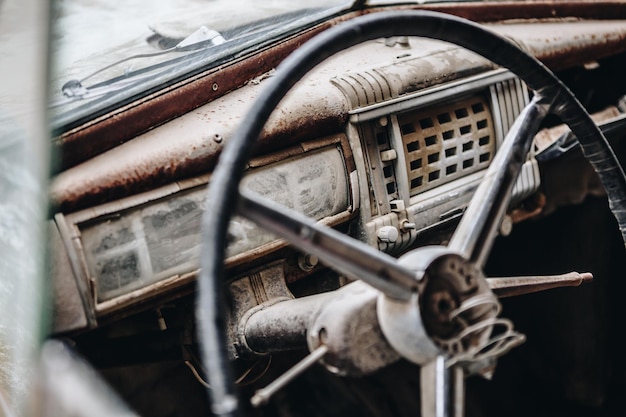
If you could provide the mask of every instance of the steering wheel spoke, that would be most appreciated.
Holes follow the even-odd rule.
[[[460,223],[449,242],[449,248],[463,257],[473,262],[479,267],[483,267],[497,233],[498,228],[508,206],[512,190],[532,145],[534,136],[549,109],[549,105],[543,103],[541,97],[535,96],[529,105],[524,108],[507,135],[474,195]]]
[[[400,265],[395,258],[332,229],[319,224],[307,217],[247,190],[241,190],[238,208],[239,214],[253,221],[267,230],[281,237],[305,253],[314,255],[327,265],[353,279],[361,279],[391,298],[408,301],[416,290],[419,279],[418,274]]]

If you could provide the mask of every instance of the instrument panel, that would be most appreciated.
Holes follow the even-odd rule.
[[[494,70],[392,98],[383,95],[351,109],[345,132],[308,141],[252,160],[242,185],[261,195],[331,226],[350,223],[350,233],[382,251],[397,254],[410,247],[420,235],[460,217],[509,128],[529,99],[529,92],[514,75],[502,70]],[[199,266],[203,205],[210,173],[91,208],[55,217],[56,229],[66,251],[57,261],[69,263],[62,271],[72,270],[72,276],[56,277],[60,280],[75,280],[82,303],[72,303],[74,309],[81,304],[93,325],[99,316],[110,314],[187,286],[195,280]],[[230,224],[227,265],[245,265],[287,245],[242,217],[235,217]],[[514,204],[532,193],[540,186],[537,164],[531,154],[514,191]]]

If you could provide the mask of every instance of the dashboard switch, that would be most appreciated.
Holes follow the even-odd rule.
[[[377,235],[379,240],[386,243],[394,243],[398,240],[399,232],[397,228],[393,226],[384,226],[378,229]]]
[[[392,161],[397,159],[397,154],[395,150],[394,149],[390,149],[388,150],[382,151],[380,154],[382,163],[383,162],[387,162]]]

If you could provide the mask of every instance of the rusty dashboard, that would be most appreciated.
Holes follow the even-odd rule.
[[[446,228],[460,218],[505,135],[533,94],[516,76],[467,51],[439,42],[416,38],[390,38],[358,45],[319,66],[289,94],[268,122],[246,176],[244,186],[389,253],[398,255],[422,239],[446,239]],[[109,149],[104,149],[63,169],[53,180],[51,194],[58,210],[51,225],[54,234],[55,332],[62,333],[80,332],[134,312],[154,308],[192,293],[201,258],[200,233],[204,198],[218,154],[239,123],[245,123],[246,110],[273,73],[273,67],[235,90]],[[610,54],[623,55],[625,49],[626,21],[561,21],[504,22],[490,26],[539,58],[565,67],[580,66],[607,57],[607,44],[612,45]],[[280,260],[286,265],[288,282],[295,282],[316,273],[322,266],[287,247],[285,243],[244,219],[231,221],[227,264],[235,275]],[[530,153],[514,190],[511,209],[533,195],[542,184],[536,154]]]

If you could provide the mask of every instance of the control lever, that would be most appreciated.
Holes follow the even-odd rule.
[[[570,272],[570,273],[559,275],[543,276],[508,277],[486,278],[490,289],[500,298],[527,294],[565,286],[573,287],[583,285],[581,284],[593,281],[593,275],[589,273]]]
[[[251,399],[251,403],[254,407],[258,407],[268,402],[272,395],[292,381],[298,376],[324,357],[328,350],[327,346],[321,345],[308,355],[264,388],[257,390]]]

